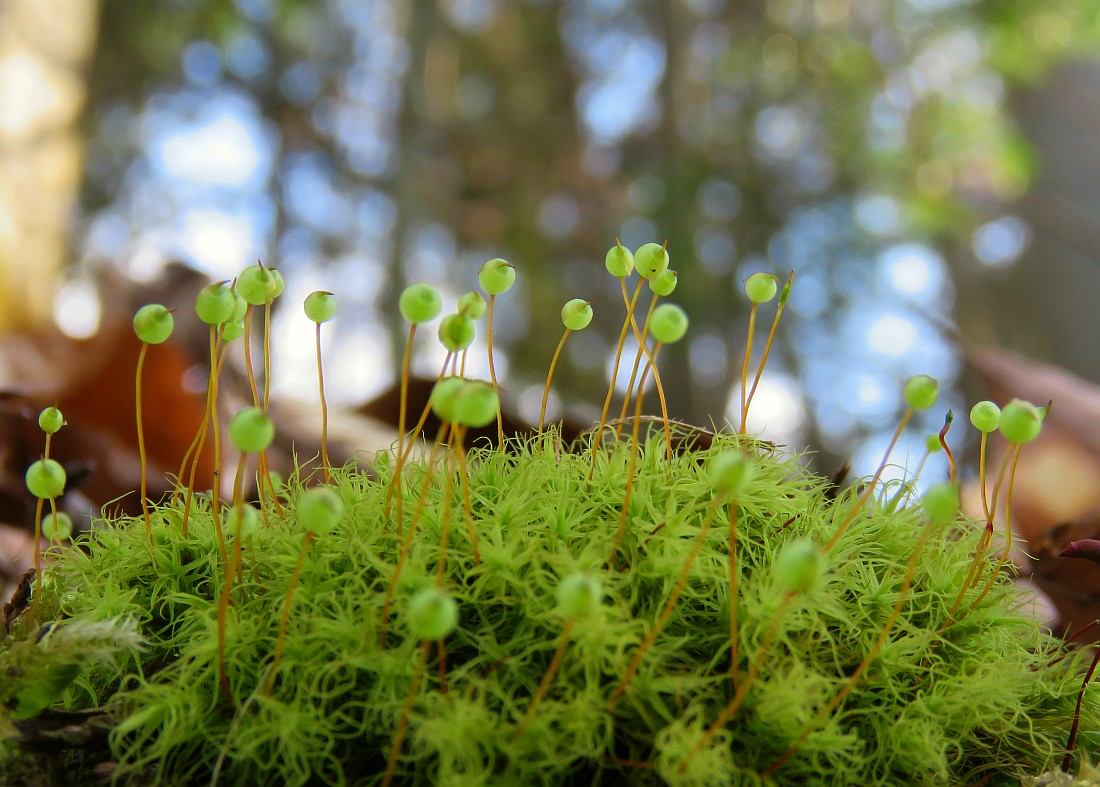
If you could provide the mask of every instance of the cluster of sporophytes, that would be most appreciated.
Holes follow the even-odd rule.
[[[617,243],[607,254],[606,269],[621,280],[625,313],[615,366],[631,331],[640,345],[619,415],[611,418],[611,387],[599,422],[577,445],[564,445],[553,424],[525,438],[503,438],[491,338],[493,305],[513,284],[517,271],[499,258],[481,268],[481,293],[467,293],[437,329],[447,353],[430,405],[444,425],[427,448],[416,444],[428,411],[410,431],[405,394],[415,330],[441,313],[443,299],[430,284],[412,285],[399,304],[411,327],[403,364],[400,440],[366,466],[331,467],[323,448],[319,470],[281,480],[267,470],[264,452],[274,435],[266,392],[252,382],[253,404],[233,416],[226,433],[240,454],[232,497],[195,489],[195,458],[208,438],[223,463],[216,380],[227,353],[283,288],[276,272],[258,265],[202,291],[195,311],[211,327],[208,410],[170,500],[147,501],[141,518],[104,520],[67,550],[50,550],[0,648],[0,734],[53,709],[97,709],[109,720],[109,751],[118,783],[193,784],[1008,784],[1059,766],[1068,773],[1100,721],[1100,708],[1083,690],[1084,655],[1051,636],[1028,613],[1009,573],[1010,535],[997,540],[997,506],[1008,522],[1016,458],[1038,433],[1047,410],[1022,402],[976,405],[970,419],[982,434],[981,480],[985,524],[960,515],[954,477],[916,497],[917,468],[905,481],[881,481],[889,450],[874,475],[843,491],[807,470],[799,458],[745,432],[746,417],[792,284],[761,273],[745,282],[751,306],[739,428],[716,433],[668,421],[656,363],[661,347],[685,336],[688,316],[677,305],[659,303],[677,284],[664,247],[648,243],[633,254]],[[47,454],[26,473],[29,491],[51,506],[64,487],[64,471],[49,459]],[[935,407],[938,383],[923,374],[908,381],[894,446],[915,411]],[[489,327],[489,382],[464,378],[467,353],[483,316]],[[173,315],[155,304],[139,311],[134,327],[147,344],[166,340]],[[319,326],[335,315],[335,298],[321,291],[304,302],[317,327],[319,396],[324,404]],[[564,332],[546,381],[570,333],[588,327],[592,303],[574,298],[562,310]],[[756,373],[749,375],[757,310],[776,300],[776,311]],[[997,431],[1009,444],[1003,464],[986,478],[986,440]],[[464,447],[464,432],[497,421],[500,445]],[[652,374],[663,416],[644,416],[643,393]],[[24,755],[11,745],[0,756],[0,774],[16,774]],[[52,407],[41,418],[47,436],[62,427],[62,416]],[[244,500],[243,480],[255,467],[258,500]],[[946,450],[950,416],[927,450]],[[57,514],[40,531],[65,539]],[[653,293],[643,319],[638,304],[644,282]],[[264,368],[271,362],[264,319]]]

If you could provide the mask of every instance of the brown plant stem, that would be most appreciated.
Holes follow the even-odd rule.
[[[794,742],[765,772],[765,777],[770,777],[795,753],[814,728],[832,713],[843,701],[853,689],[863,674],[878,654],[901,613],[916,570],[917,562],[935,527],[934,523],[930,521],[925,524],[918,542],[909,559],[897,600],[884,626],[872,647],[859,664],[842,688],[819,713],[816,719],[808,725]]]
[[[389,620],[389,613],[395,588],[404,567],[412,541],[423,513],[426,503],[428,490],[432,480],[432,469],[441,440],[445,439],[448,423],[443,423],[425,466],[425,475],[418,501],[408,528],[401,543],[394,572],[388,585],[383,605],[380,635],[380,647],[384,650],[387,646],[387,640]],[[402,535],[398,533],[398,540]]]
[[[495,294],[490,294],[487,312],[487,337],[488,359],[491,381],[494,392],[499,396],[499,387],[495,370],[493,347],[493,333],[492,329],[495,300]],[[498,446],[499,450],[504,451],[504,442],[502,416],[499,407],[496,416]]]
[[[797,594],[792,591],[786,593],[766,631],[744,681],[738,687],[734,696],[720,715],[708,728],[679,767],[679,772],[684,773],[691,760],[696,756],[739,710],[748,694],[749,689],[759,673],[786,609]]]
[[[562,350],[571,332],[570,328],[566,328],[556,348],[550,364],[542,399],[537,432],[542,433],[545,422],[545,414],[553,375]]]
[[[330,462],[327,447],[328,425],[328,411],[325,393],[321,346],[321,324],[319,321],[316,325],[315,340],[319,395],[322,417],[321,450],[321,455],[324,483],[328,485],[330,478]]]
[[[691,568],[701,549],[703,542],[713,520],[714,514],[722,498],[716,496],[713,500],[682,567],[676,583],[657,620],[639,646],[625,672],[623,677],[609,699],[609,711],[614,710],[640,665],[642,659],[672,615],[679,598],[685,588]]]
[[[312,530],[306,530],[304,541],[288,584],[288,588],[280,617],[278,632],[272,663],[263,683],[262,694],[266,695],[271,692],[280,662],[284,646],[292,600],[306,556],[316,535]]]
[[[392,784],[397,764],[397,759],[400,753],[408,727],[408,721],[417,692],[420,678],[425,668],[427,657],[431,644],[431,640],[422,640],[419,658],[410,685],[391,747],[383,780],[382,787],[388,787]]]
[[[637,284],[632,297],[627,302],[627,313],[616,346],[616,352],[608,388],[603,405],[598,426],[595,431],[593,440],[591,464],[588,477],[590,481],[594,470],[598,446],[602,439],[608,413],[613,395],[622,353],[631,323],[634,307],[640,294],[642,286],[644,280],[640,279]],[[621,284],[624,300],[626,300],[626,290],[625,279],[621,279]]]
[[[557,672],[560,668],[576,618],[571,617],[566,620],[564,628],[559,638],[559,642],[551,661],[540,683],[524,716],[518,725],[513,735],[513,741],[518,739],[531,721],[538,706],[547,693]]]
[[[789,274],[779,297],[777,307],[754,380],[742,407],[743,418],[740,432],[744,433],[746,426],[745,420],[760,381],[774,343],[774,339],[780,319],[788,298],[793,281],[794,271],[792,270]],[[748,349],[746,355],[746,365],[748,356]],[[744,391],[744,381],[741,389]]]
[[[827,555],[840,539],[846,530],[869,499],[887,463],[889,456],[900,437],[905,427],[912,416],[913,412],[908,406],[885,451],[882,459],[874,474],[855,504],[838,527],[834,534],[822,550]]]

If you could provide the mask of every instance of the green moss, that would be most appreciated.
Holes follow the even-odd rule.
[[[393,459],[368,472],[352,467],[332,471],[331,483],[345,505],[339,525],[316,539],[303,564],[291,605],[284,649],[270,695],[262,692],[288,587],[305,535],[293,516],[302,482],[290,479],[283,514],[268,505],[265,525],[243,543],[243,566],[227,619],[227,674],[235,706],[221,696],[218,675],[217,605],[224,578],[209,508],[196,502],[186,539],[180,533],[181,509],[165,505],[153,511],[155,558],[140,520],[106,521],[48,566],[34,622],[20,616],[0,650],[0,700],[8,706],[106,707],[116,721],[109,740],[121,780],[134,773],[160,784],[225,784],[374,784],[380,782],[421,651],[403,619],[409,597],[436,580],[445,503],[450,524],[444,584],[459,606],[459,628],[446,639],[446,694],[435,646],[417,685],[396,775],[402,784],[734,784],[899,784],[1012,783],[1055,766],[1062,754],[1080,683],[1080,660],[1021,611],[1022,598],[1006,574],[973,609],[981,587],[967,592],[954,624],[944,625],[978,546],[979,528],[961,520],[935,530],[915,563],[910,589],[901,597],[906,570],[925,525],[917,506],[895,509],[872,498],[828,554],[828,570],[810,592],[785,601],[771,567],[784,545],[798,538],[827,544],[856,502],[851,494],[828,498],[825,480],[806,472],[796,459],[751,442],[757,473],[738,499],[738,681],[764,644],[764,665],[739,711],[684,768],[680,767],[735,693],[730,674],[727,517],[719,507],[677,605],[612,712],[608,700],[665,604],[713,503],[706,459],[739,446],[735,435],[718,436],[712,447],[667,455],[659,433],[641,447],[617,569],[607,568],[622,503],[630,448],[626,443],[602,446],[589,481],[590,452],[556,452],[549,437],[504,452],[474,449],[467,457],[470,502],[481,562],[474,560],[455,463],[432,470],[422,517],[393,596],[387,650],[380,647],[383,603],[399,556],[395,524],[384,516]],[[598,579],[606,594],[599,609],[575,622],[559,670],[522,734],[514,735],[556,650],[565,623],[556,607],[560,579],[580,570]],[[900,600],[900,614],[868,668],[835,712],[824,711],[877,641]],[[428,468],[414,461],[402,470],[406,533]],[[112,626],[129,632],[134,622],[144,639],[105,637],[110,647],[86,648]],[[1086,695],[1081,730],[1098,730],[1100,707]],[[799,748],[771,778],[762,774],[809,728]],[[47,620],[56,625],[39,643],[35,635]]]

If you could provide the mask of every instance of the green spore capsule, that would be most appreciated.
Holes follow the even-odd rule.
[[[229,425],[229,435],[232,442],[237,449],[243,453],[258,453],[267,449],[273,441],[275,434],[275,427],[270,418],[261,410],[255,407],[246,407],[237,412],[232,418]]]
[[[25,474],[25,482],[28,489],[35,497],[42,499],[57,498],[63,493],[66,481],[66,474],[61,464],[51,459],[42,459],[31,464]]]
[[[279,297],[283,292],[285,288],[285,283],[284,278],[281,273],[277,269],[271,268],[269,270],[275,281],[273,299]]]
[[[774,575],[781,588],[787,592],[805,593],[813,590],[824,573],[826,565],[825,557],[815,544],[809,538],[802,538],[791,541],[784,546],[774,561],[773,568]]]
[[[930,454],[936,453],[942,450],[942,445],[938,434],[931,434],[926,437],[925,442],[926,451]]]
[[[599,579],[583,572],[576,572],[567,576],[559,583],[556,593],[558,609],[561,615],[567,619],[586,616],[599,607],[603,596],[603,590]]]
[[[230,506],[225,522],[225,532],[231,536],[235,536],[238,532],[242,538],[249,537],[259,529],[260,521],[259,512],[251,505]]]
[[[140,340],[148,344],[161,344],[169,338],[174,328],[174,319],[171,312],[161,304],[148,304],[137,311],[133,319],[133,329]]]
[[[459,352],[467,348],[473,342],[476,332],[474,321],[462,313],[446,315],[441,321],[438,331],[438,338],[442,345],[451,353]]]
[[[502,258],[494,258],[483,264],[479,271],[478,277],[480,286],[491,295],[499,295],[510,289],[514,284],[516,276],[514,266]]]
[[[634,260],[635,268],[643,278],[651,280],[665,271],[669,265],[669,255],[662,245],[654,243],[646,243],[634,252]]]
[[[318,533],[327,533],[333,530],[339,522],[342,515],[344,506],[341,498],[331,486],[320,486],[308,490],[302,493],[297,502],[296,513],[299,524],[304,529]]]
[[[242,336],[244,332],[245,324],[243,319],[238,321],[228,322],[220,326],[218,330],[221,341],[227,343],[234,341]]]
[[[38,421],[40,427],[45,434],[56,434],[65,424],[62,413],[58,408],[51,406],[42,410],[39,416]]]
[[[716,491],[735,499],[742,495],[749,486],[756,475],[756,471],[754,463],[740,451],[727,451],[714,456],[707,465],[707,474]]]
[[[1002,409],[1000,418],[999,429],[1003,437],[1013,443],[1022,444],[1034,440],[1040,433],[1045,414],[1037,407],[1029,402],[1015,398]]]
[[[327,291],[316,291],[309,294],[303,302],[303,309],[308,319],[319,324],[331,320],[336,314],[337,306],[334,294]]]
[[[454,409],[458,394],[465,381],[459,377],[445,377],[435,382],[429,401],[433,413],[442,421],[452,423],[456,420]]]
[[[407,611],[407,620],[410,631],[419,640],[437,640],[442,639],[452,632],[457,624],[458,617],[457,606],[448,593],[432,586],[419,591],[410,599]]]
[[[234,284],[233,294],[234,292],[234,309],[230,318],[227,322],[232,323],[243,321],[247,313],[248,304],[236,289]]]
[[[237,291],[248,304],[255,306],[261,306],[272,302],[278,294],[280,285],[281,277],[277,278],[274,271],[258,264],[247,268],[240,273],[237,280]]]
[[[615,246],[611,247],[605,256],[605,266],[608,272],[617,278],[624,279],[632,273],[635,267],[634,257],[630,251],[624,247],[617,241]]]
[[[654,309],[650,319],[650,332],[655,340],[663,344],[671,344],[679,341],[686,333],[689,323],[688,316],[682,308],[674,304],[665,303],[658,306]]]
[[[912,376],[905,384],[903,390],[903,396],[907,406],[914,410],[923,410],[932,407],[938,398],[939,384],[935,378],[924,374]]]
[[[593,311],[589,302],[579,299],[571,299],[562,307],[561,316],[564,326],[571,331],[580,331],[587,327],[593,319]]]
[[[957,485],[945,482],[936,484],[929,488],[921,498],[921,506],[927,518],[935,524],[944,524],[955,519],[959,511],[959,495]]]
[[[55,516],[52,512],[43,517],[41,524],[41,531],[43,536],[49,540],[69,540],[73,531],[73,523],[71,517],[67,514],[63,512],[58,512]]]
[[[678,274],[674,271],[670,269],[666,270],[649,280],[649,287],[654,294],[659,296],[666,297],[674,292],[678,282]]]
[[[227,280],[206,286],[199,291],[195,301],[195,311],[200,320],[207,325],[220,325],[232,319],[237,307],[237,295]]]
[[[410,323],[417,324],[432,320],[439,315],[442,309],[442,298],[438,289],[431,285],[424,283],[419,283],[408,286],[404,289],[399,299],[399,309],[404,319]]]
[[[495,420],[499,409],[499,396],[491,384],[481,381],[470,381],[463,384],[457,390],[451,412],[453,422],[472,428],[482,428]]]
[[[994,402],[987,400],[977,402],[970,410],[970,420],[973,426],[980,431],[987,434],[997,430],[1000,425],[1002,411]]]
[[[486,302],[482,295],[474,290],[461,296],[458,300],[457,304],[458,312],[475,321],[480,319],[485,313],[487,306]]]
[[[793,280],[793,271],[785,282],[779,296],[779,307],[785,307],[791,291]]]
[[[754,304],[761,304],[769,302],[776,296],[778,289],[778,282],[777,277],[771,274],[761,272],[750,275],[745,283],[745,293]]]

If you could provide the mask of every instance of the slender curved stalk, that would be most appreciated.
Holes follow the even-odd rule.
[[[874,474],[855,504],[849,512],[822,551],[826,554],[829,553],[839,540],[873,493],[875,486],[880,478],[891,453],[913,413],[912,408],[907,408],[886,449],[882,459]]]
[[[731,677],[732,684],[736,690],[737,682],[738,648],[739,634],[737,624],[738,600],[737,565],[737,522],[738,506],[736,500],[730,500],[728,504],[728,578],[730,649]]]
[[[566,620],[564,628],[559,638],[559,642],[551,661],[540,683],[524,716],[518,725],[513,735],[513,741],[518,739],[531,721],[538,706],[547,693],[557,672],[560,668],[569,640],[576,619],[572,617]]]
[[[263,412],[267,414],[269,410],[271,384],[272,380],[271,367],[271,342],[270,344],[272,302],[268,301],[265,305],[264,318],[263,350],[264,372]],[[282,506],[270,476],[267,459],[267,449],[260,452],[258,459],[258,472],[259,498],[263,498],[265,489],[268,492],[276,510],[282,515]],[[266,509],[261,508],[265,521],[267,520]]]
[[[648,335],[650,319],[655,308],[660,299],[659,295],[653,295],[642,326],[639,342],[639,347],[636,353],[624,400],[620,409],[618,433],[620,436],[622,425],[626,419],[628,405],[632,395],[633,389],[642,359],[645,355],[643,348]]]
[[[756,316],[759,305],[754,301],[751,306],[750,311],[745,351],[742,364],[740,393],[741,415],[738,433],[745,434],[748,411],[748,368],[750,364],[751,352],[754,334]]]
[[[622,353],[632,320],[633,310],[641,291],[643,280],[640,279],[631,298],[627,301],[625,279],[622,279],[621,284],[624,299],[627,303],[627,312],[616,347],[616,352],[608,388],[603,405],[599,422],[594,434],[591,463],[589,473],[590,480],[594,470],[597,447],[602,439],[604,428],[607,422],[607,417],[613,395]]]
[[[634,477],[636,468],[642,405],[644,394],[645,372],[643,372],[636,399],[635,417],[633,423],[627,479],[618,525],[614,538],[611,554],[608,561],[608,565],[613,567],[625,532],[628,515],[629,504],[632,494]],[[661,344],[657,343],[653,355],[654,359],[659,353]]]
[[[1002,459],[996,478],[991,500],[986,516],[985,525],[974,554],[967,576],[937,633],[941,634],[947,627],[956,622],[954,616],[967,592],[977,586],[984,572],[982,563],[988,550],[991,545],[994,532],[994,520],[1000,487],[1008,467],[1009,456],[1007,452]]]
[[[396,452],[397,457],[403,456],[406,437],[409,373],[411,362],[411,353],[415,337],[417,324],[411,322],[403,354],[401,373],[399,401],[398,440]],[[399,494],[397,500],[397,519],[399,523],[403,521],[403,496]],[[400,476],[401,466],[395,466],[394,479],[396,484],[400,486]],[[386,513],[388,519],[390,494],[390,490],[388,490],[386,501]]]
[[[388,787],[392,784],[397,764],[397,759],[400,753],[408,727],[408,721],[417,692],[420,678],[424,671],[432,640],[422,640],[419,658],[410,685],[394,737],[388,759],[382,787]]]
[[[321,324],[319,321],[316,325],[315,341],[317,365],[319,394],[322,417],[321,454],[324,483],[329,483],[330,477],[330,462],[327,449],[328,419],[328,411],[325,393],[321,346]]]
[[[36,592],[32,593],[29,613],[32,618],[40,594],[37,590],[41,585],[42,572],[41,567],[41,551],[39,546],[42,536],[42,513],[44,505],[44,498],[37,498],[36,503],[33,548],[33,563]],[[52,434],[46,432],[43,460],[49,459],[49,454]],[[54,513],[56,522],[56,502],[51,498],[51,509]]]
[[[794,742],[768,769],[765,773],[766,778],[771,776],[792,756],[797,752],[805,738],[838,707],[853,689],[863,674],[878,654],[898,619],[906,600],[916,570],[917,562],[935,527],[932,522],[927,522],[909,560],[897,600],[884,626],[872,647],[851,675],[843,687],[818,714],[816,719],[808,725]]]
[[[632,304],[628,308],[628,321],[641,351],[648,361],[648,369],[652,370],[661,410],[661,415],[666,441],[666,459],[671,459],[671,431],[667,408],[667,403],[660,374],[656,362],[656,356],[660,347],[659,343],[655,344],[654,348],[651,352],[646,346],[646,334],[640,332],[634,317]],[[624,284],[622,291],[625,303],[626,293]],[[644,384],[644,374],[640,386]]]
[[[1011,500],[1013,492],[1015,476],[1022,444],[1016,444],[1012,453],[1012,464],[1008,479],[1008,484],[1005,495],[1005,546],[983,589],[972,604],[971,609],[979,605],[995,584],[999,573],[1009,560],[1013,544],[1013,536],[1011,518]]]
[[[1061,764],[1062,773],[1068,773],[1072,762],[1072,756],[1076,746],[1076,742],[1080,719],[1080,715],[1085,691],[1093,676],[1100,658],[1100,648],[1097,648],[1092,661],[1083,680],[1081,689],[1078,695],[1065,754]]]
[[[144,363],[149,343],[143,342],[138,358],[135,379],[135,410],[140,466],[140,491],[143,514],[150,550],[154,549],[150,513],[147,496],[147,459],[144,440],[142,413],[142,377]],[[154,559],[154,569],[156,564]]]
[[[557,346],[551,361],[543,394],[537,431],[540,434],[543,430],[547,403],[553,375],[562,350],[571,332],[570,328],[566,328],[560,341]]]
[[[218,380],[221,368],[217,354],[217,328],[211,324],[209,332],[209,344],[210,366],[203,419],[181,466],[179,478],[181,482],[189,456],[191,460],[191,467],[186,488],[186,494],[181,528],[184,539],[188,536],[189,518],[193,497],[195,478],[199,461],[204,448],[213,413],[217,406]]]
[[[679,772],[684,773],[689,763],[713,738],[737,712],[743,704],[749,690],[759,673],[787,608],[797,593],[792,591],[785,594],[775,614],[766,631],[744,681],[738,688],[734,696],[720,715],[708,728],[679,767]]]
[[[705,519],[694,539],[676,583],[657,620],[637,649],[620,682],[612,694],[609,703],[609,710],[614,710],[640,665],[642,659],[670,618],[687,582],[692,566],[700,551],[704,540],[713,520],[714,515],[721,498],[714,497]]]
[[[948,482],[952,484],[956,484],[957,472],[957,467],[953,453],[947,442],[946,437],[953,421],[953,414],[949,409],[945,418],[945,422],[938,436],[939,442],[949,462],[949,473]]]
[[[453,493],[451,475],[447,468],[450,457],[444,457],[444,471],[446,475],[443,491],[440,513],[440,549],[436,575],[436,584],[442,586],[446,570],[446,565],[449,542],[452,499]],[[461,444],[465,436],[463,426],[455,425],[452,431],[454,442]],[[463,466],[459,471],[463,474],[465,470]]]
[[[315,537],[313,530],[306,530],[305,539],[289,581],[288,588],[280,618],[277,638],[272,663],[262,684],[262,695],[270,694],[278,670],[284,646],[292,599],[307,554]]]
[[[272,377],[271,370],[271,346],[270,339],[272,302],[268,301],[265,305],[264,316],[263,355],[264,371],[263,410],[265,414],[268,412],[270,400],[270,393]]]
[[[466,525],[471,543],[472,554],[475,565],[481,564],[476,529],[473,522],[472,508],[470,498],[465,448],[461,439],[456,441],[456,450],[459,462],[459,471]]]
[[[28,613],[31,618],[33,618],[37,602],[41,594],[38,590],[41,586],[42,575],[41,564],[41,551],[39,547],[42,536],[42,512],[44,504],[44,498],[37,498],[36,506],[33,548],[33,561],[35,590],[31,595],[31,602]]]
[[[211,424],[213,436],[214,468],[211,489],[211,514],[219,544],[220,555],[223,566],[228,568],[227,548],[223,531],[220,520],[220,495],[222,464],[222,457],[220,423],[218,409],[215,401],[211,411]],[[219,372],[227,357],[228,347],[224,347],[218,362],[218,368]]]
[[[747,397],[743,401],[742,411],[743,415],[743,420],[740,432],[744,433],[746,426],[745,420],[760,381],[774,343],[774,339],[780,319],[788,298],[793,281],[794,271],[791,271],[779,297],[777,309],[772,322],[760,362],[755,375],[754,380]],[[747,348],[745,361],[747,367],[748,353]],[[744,376],[741,390],[744,392]]]
[[[391,501],[395,490],[398,494],[398,503],[397,534],[399,538],[403,528],[403,523],[401,503],[403,496],[401,488],[401,479],[403,467],[412,451],[415,444],[415,438],[411,438],[404,447],[404,451],[399,448],[395,462],[394,473],[387,488],[387,492],[384,504],[384,511],[387,523],[389,519]],[[412,431],[412,435],[419,435],[427,420],[428,415],[431,411],[431,404],[429,400],[425,405],[417,422]],[[446,373],[446,369],[454,354],[448,351],[436,380],[442,379]]]
[[[980,440],[979,471],[980,490],[983,513],[986,521],[991,521],[989,498],[987,488],[987,478],[986,471],[987,455],[988,433],[983,431]]]
[[[487,311],[487,337],[488,359],[491,381],[494,392],[499,395],[499,387],[495,370],[493,347],[493,318],[496,294],[490,294]],[[501,412],[498,407],[496,419],[498,444],[500,450],[504,451],[504,442],[502,418]]]
[[[230,706],[235,705],[225,666],[227,615],[234,577],[240,572],[242,559],[241,538],[241,530],[244,518],[241,506],[241,492],[243,473],[248,455],[242,452],[240,456],[234,482],[233,505],[237,511],[236,524],[232,553],[225,575],[222,591],[219,597],[217,623],[218,647],[218,666],[219,684],[225,699]]]
[[[260,409],[261,403],[259,393],[252,362],[251,351],[251,328],[253,311],[253,307],[250,303],[246,309],[244,321],[243,343],[246,374],[253,401],[253,406]]]
[[[439,434],[426,463],[424,480],[412,519],[401,544],[396,565],[385,595],[383,604],[380,637],[380,647],[386,650],[389,619],[389,612],[395,588],[406,562],[413,539],[426,504],[428,490],[432,479],[432,468],[440,442],[446,435],[448,424],[444,423],[441,427]],[[401,539],[401,533],[398,531],[398,538]]]

